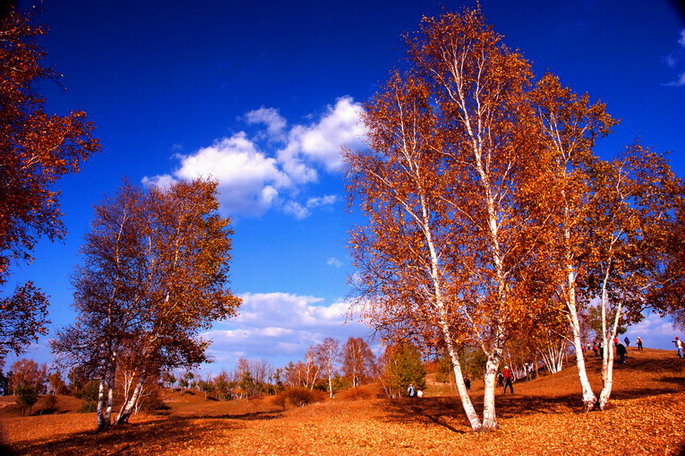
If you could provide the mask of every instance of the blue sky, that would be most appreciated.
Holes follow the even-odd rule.
[[[96,125],[103,152],[85,163],[81,173],[65,177],[59,185],[68,235],[63,243],[40,243],[34,264],[16,266],[11,281],[32,280],[51,296],[51,317],[54,329],[72,321],[70,277],[95,204],[116,190],[124,176],[136,183],[212,173],[220,180],[222,211],[233,218],[235,234],[230,288],[245,299],[241,314],[235,321],[218,323],[207,336],[215,340],[210,351],[217,361],[210,369],[232,368],[238,356],[268,359],[276,366],[302,358],[307,347],[328,337],[368,336],[370,331],[356,321],[345,324],[346,277],[353,273],[346,248],[347,232],[359,216],[348,213],[339,157],[340,144],[355,147],[363,132],[357,122],[361,102],[369,98],[393,67],[401,66],[404,55],[403,34],[416,30],[421,17],[475,3],[454,1],[357,1],[228,2],[216,0],[178,1],[44,0],[41,19],[51,30],[41,42],[48,53],[46,61],[62,72],[66,92],[50,82],[41,86],[50,110],[60,114],[76,108],[85,110]],[[669,1],[619,1],[517,2],[486,0],[480,2],[486,17],[510,47],[520,49],[533,63],[538,76],[548,69],[560,76],[563,83],[606,103],[609,113],[622,120],[612,136],[599,142],[598,152],[607,159],[638,137],[657,151],[672,151],[672,165],[678,175],[685,178],[685,22]],[[628,332],[633,338],[641,334],[647,346],[668,347],[674,333],[668,322],[653,317]],[[26,356],[48,360],[43,341],[32,348]]]

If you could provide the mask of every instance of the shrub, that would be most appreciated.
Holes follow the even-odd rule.
[[[287,400],[287,396],[285,393],[285,391],[281,391],[280,393],[276,395],[272,398],[272,402],[274,405],[282,407],[284,411],[286,408]]]
[[[97,403],[96,401],[84,400],[79,411],[79,412],[84,413],[89,413],[96,412],[97,410]]]
[[[99,383],[96,381],[88,381],[80,390],[78,397],[84,400],[79,412],[86,413],[95,412],[97,409],[97,402],[99,387]]]
[[[169,410],[169,408],[160,397],[158,389],[154,389],[149,392],[149,394],[143,397],[140,404],[140,410],[150,413],[157,413],[161,411]]]
[[[16,402],[19,406],[23,416],[28,409],[28,414],[30,415],[32,406],[37,402],[38,396],[34,387],[30,385],[21,385],[16,388]]]
[[[352,388],[344,391],[340,393],[339,398],[345,400],[365,400],[370,399],[374,397],[374,393],[370,389],[366,388],[356,387],[357,388]]]
[[[55,413],[57,409],[57,397],[51,394],[44,397],[44,401],[42,401],[41,408],[38,413],[41,414],[46,414]]]
[[[301,387],[293,387],[283,391],[274,397],[273,402],[275,404],[281,406],[285,409],[286,403],[290,404],[297,407],[300,407],[314,403],[324,401],[327,394],[319,390],[312,390]]]

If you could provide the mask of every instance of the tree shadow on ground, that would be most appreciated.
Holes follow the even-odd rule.
[[[190,416],[186,418],[203,419],[230,419],[246,421],[267,420],[271,420],[281,418],[284,412],[250,412],[252,413],[236,414],[208,415]]]
[[[71,434],[57,439],[45,439],[15,446],[13,450],[22,455],[77,454],[118,455],[118,454],[135,455],[152,454],[162,453],[166,451],[187,446],[190,441],[200,443],[210,435],[216,435],[228,429],[238,429],[244,427],[239,421],[252,420],[268,420],[278,418],[281,414],[270,412],[258,412],[237,415],[166,417],[162,419],[113,427],[111,430],[103,432],[90,431]]]
[[[385,421],[402,423],[421,422],[429,426],[437,425],[456,433],[465,433],[468,429],[468,422],[465,420],[464,415],[460,402],[453,397],[439,397],[425,398],[417,399],[400,399],[388,400],[386,408],[387,415]]]
[[[459,398],[454,396],[451,397],[428,397],[411,399],[407,398],[388,400],[386,408],[387,420],[402,423],[420,422],[429,425],[438,425],[456,433],[463,433],[468,431],[470,427]],[[583,406],[580,391],[576,393],[566,394],[536,395],[532,394],[496,394],[497,419],[506,419],[518,416],[534,414],[550,414],[583,413]],[[611,400],[623,400],[670,394],[682,391],[682,388],[672,387],[657,388],[649,387],[618,390],[612,392]],[[685,384],[685,378],[665,376],[659,380],[679,386]],[[482,415],[482,395],[475,395],[470,398],[478,414]],[[610,401],[606,408],[612,408],[616,405]]]

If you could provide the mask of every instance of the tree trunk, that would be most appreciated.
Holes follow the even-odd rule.
[[[116,369],[116,360],[115,355],[112,355],[109,361],[104,367],[99,384],[96,413],[97,411],[97,431],[107,430],[111,425],[111,414],[113,406],[113,392]]]
[[[498,428],[496,416],[495,401],[496,379],[498,368],[499,368],[500,360],[498,356],[493,354],[488,356],[486,364],[484,379],[484,390],[483,403],[484,407],[483,412],[483,423],[480,431],[493,431]]]
[[[480,431],[482,427],[481,421],[474,407],[465,384],[461,367],[458,357],[450,338],[448,345],[448,352],[452,363],[456,386],[459,394],[464,411],[471,426],[474,431]]]
[[[106,407],[105,402],[106,381],[103,375],[99,382],[99,385],[97,403],[97,430],[102,431],[108,429],[110,426],[110,421],[106,417],[105,411]]]
[[[141,396],[143,390],[143,386],[145,381],[145,376],[141,376],[138,381],[133,393],[129,399],[124,402],[120,411],[114,424],[117,425],[128,423],[128,421],[135,408],[135,407]]]
[[[575,312],[575,305],[574,310],[569,316],[571,323],[573,334],[573,342],[576,355],[576,363],[578,371],[578,375],[581,386],[583,406],[584,412],[592,411],[597,406],[597,399],[593,391],[589,380],[585,363],[583,348],[581,339],[580,338],[580,329],[577,315]]]
[[[578,317],[575,289],[575,276],[572,265],[567,263],[566,269],[567,273],[567,303],[568,317],[573,335],[573,341],[576,357],[576,363],[578,371],[578,375],[581,386],[583,406],[584,412],[588,412],[594,409],[597,404],[597,399],[592,389],[587,373],[584,356],[584,350],[581,335],[580,325]],[[567,238],[571,235],[566,233]]]
[[[613,343],[617,333],[622,311],[622,304],[618,304],[612,326],[607,338],[610,340],[605,341],[605,353],[602,362],[602,380],[603,384],[598,403],[598,409],[603,410],[608,402],[612,391],[613,383],[613,367],[615,359],[615,347]],[[608,305],[607,285],[609,274],[609,268],[607,268],[602,288],[602,310],[603,328],[606,328],[606,314],[605,310]]]

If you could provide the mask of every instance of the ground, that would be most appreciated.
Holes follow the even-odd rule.
[[[682,455],[685,450],[685,361],[677,358],[674,351],[646,350],[642,352],[629,352],[628,364],[616,366],[615,387],[609,407],[603,412],[582,413],[576,368],[572,365],[557,374],[515,384],[515,394],[497,394],[499,431],[490,433],[471,433],[458,399],[447,394],[449,388],[428,388],[424,398],[392,401],[377,397],[372,386],[356,397],[341,392],[337,398],[305,407],[281,409],[268,398],[223,402],[205,400],[201,393],[174,393],[165,398],[170,408],[166,415],[136,415],[130,425],[104,433],[95,433],[95,414],[68,412],[47,415],[19,417],[0,414],[5,444],[18,455],[266,455],[499,455]],[[591,358],[589,364],[595,386],[599,385],[599,361]],[[474,400],[480,402],[478,385],[474,385]]]

